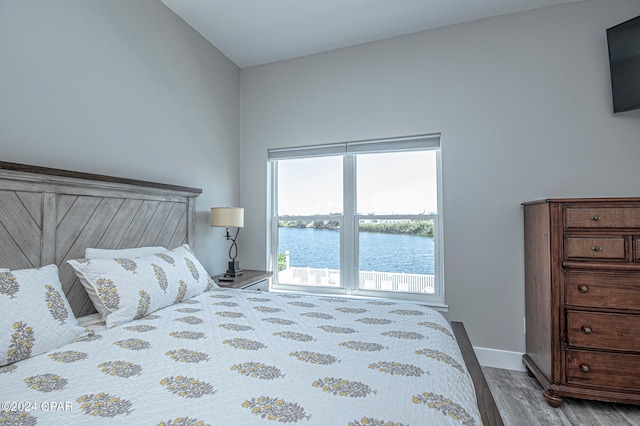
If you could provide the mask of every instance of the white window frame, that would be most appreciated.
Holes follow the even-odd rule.
[[[275,272],[271,289],[277,291],[289,291],[322,294],[331,294],[355,297],[372,297],[407,300],[422,303],[446,310],[443,274],[444,269],[443,246],[441,148],[440,133],[414,136],[372,140],[268,150],[268,159],[270,163],[270,189],[271,193],[269,214],[270,232],[269,263]],[[359,282],[359,235],[358,226],[360,219],[397,219],[434,220],[434,254],[435,258],[434,271],[435,278],[433,294],[413,293],[394,291],[367,290],[358,288]],[[356,156],[360,154],[392,152],[421,151],[436,150],[437,206],[437,214],[397,215],[358,215],[356,211],[357,188],[356,183]],[[340,222],[340,287],[282,284],[277,282],[278,260],[278,222],[288,220],[331,220]],[[343,156],[343,215],[295,216],[277,216],[278,160],[309,158],[322,156]]]

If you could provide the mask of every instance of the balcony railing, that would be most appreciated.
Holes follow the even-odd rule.
[[[421,293],[435,293],[434,279],[434,275],[380,272],[374,271],[359,271],[359,288],[362,290],[372,290],[398,292]],[[290,267],[286,269],[278,272],[278,283],[283,284],[306,286],[315,286],[336,287],[340,287],[340,271],[331,269],[300,267]]]

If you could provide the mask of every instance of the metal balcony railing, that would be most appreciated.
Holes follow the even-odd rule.
[[[421,293],[435,293],[434,279],[434,275],[418,274],[395,273],[371,271],[359,271],[359,288],[363,290],[372,290],[398,292]],[[332,269],[303,267],[290,267],[286,269],[278,272],[278,283],[283,284],[306,286],[315,286],[340,287],[340,271]]]

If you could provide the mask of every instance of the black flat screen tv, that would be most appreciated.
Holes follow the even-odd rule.
[[[614,112],[620,112],[640,108],[640,16],[606,29],[608,47]]]

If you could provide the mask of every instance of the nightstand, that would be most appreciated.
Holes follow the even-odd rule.
[[[223,274],[212,277],[218,286],[225,288],[246,289],[268,291],[269,287],[268,279],[274,274],[270,271],[248,270],[243,270],[243,274],[241,276],[233,278],[233,281],[220,281],[221,278],[226,278]]]

